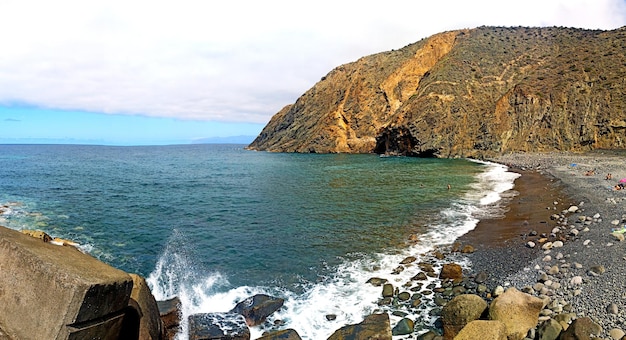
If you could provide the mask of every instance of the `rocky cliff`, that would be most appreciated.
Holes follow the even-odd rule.
[[[626,27],[611,31],[587,30],[568,28],[524,28],[480,27],[475,29],[453,31],[438,34],[400,49],[368,56],[334,69],[292,104],[285,107],[273,117],[248,149],[282,152],[349,153],[383,153],[419,156],[456,157],[486,157],[513,151],[589,150],[596,148],[626,148]]]

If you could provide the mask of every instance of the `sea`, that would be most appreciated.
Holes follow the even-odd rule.
[[[178,296],[182,302],[182,324],[177,339],[188,339],[187,317],[194,313],[228,312],[239,302],[256,294],[265,294],[286,299],[284,306],[262,325],[251,329],[253,339],[268,331],[293,328],[305,339],[325,339],[342,326],[361,322],[365,316],[375,312],[389,312],[393,325],[404,316],[416,320],[416,334],[426,331],[436,321],[432,311],[437,307],[424,291],[421,305],[415,308],[379,305],[382,289],[366,282],[372,277],[386,278],[397,287],[408,289],[415,270],[397,271],[400,261],[412,255],[419,261],[432,261],[433,250],[451,244],[460,236],[475,228],[479,220],[503,215],[502,197],[510,192],[517,175],[502,165],[465,159],[442,159],[399,157],[381,157],[377,155],[269,153],[246,150],[243,144],[193,144],[162,146],[27,145],[0,145],[0,206],[4,206],[0,224],[15,230],[34,229],[77,242],[82,251],[117,268],[144,276],[158,301]],[[431,289],[437,280],[429,277],[424,287],[413,287],[412,294]],[[459,259],[463,266],[472,265]]]

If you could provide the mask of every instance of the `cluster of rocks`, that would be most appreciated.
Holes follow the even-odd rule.
[[[235,340],[246,340],[250,339],[250,331],[249,327],[257,326],[263,324],[269,316],[282,307],[284,303],[284,299],[270,296],[263,294],[258,294],[239,302],[231,311],[224,313],[209,313],[193,314],[188,317],[189,339],[194,340],[214,339]],[[260,338],[264,340],[285,339],[301,339],[296,331],[292,329],[287,329],[266,334]]]

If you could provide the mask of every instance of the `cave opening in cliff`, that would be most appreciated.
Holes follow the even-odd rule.
[[[393,128],[384,128],[376,138],[376,145],[374,152],[381,155],[391,155],[426,158],[436,158],[439,152],[435,149],[419,150],[420,142],[411,132],[407,127],[397,127]]]

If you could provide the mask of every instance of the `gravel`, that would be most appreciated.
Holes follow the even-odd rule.
[[[475,272],[486,271],[490,274],[486,284],[492,289],[498,286],[512,286],[543,298],[548,302],[543,316],[571,311],[579,317],[588,316],[602,327],[602,336],[607,339],[622,330],[626,330],[626,242],[612,235],[612,230],[626,226],[626,190],[616,190],[612,187],[621,179],[626,177],[626,149],[583,153],[521,153],[505,155],[491,160],[506,165],[513,170],[538,172],[558,183],[573,204],[571,209],[567,208],[552,213],[551,227],[557,228],[554,233],[547,233],[544,241],[540,234],[531,239],[520,237],[512,240],[504,247],[487,247],[468,255]],[[551,248],[545,244],[555,241],[565,241],[561,244]],[[529,248],[529,240],[536,244],[534,248]],[[610,172],[612,179],[604,179]]]

